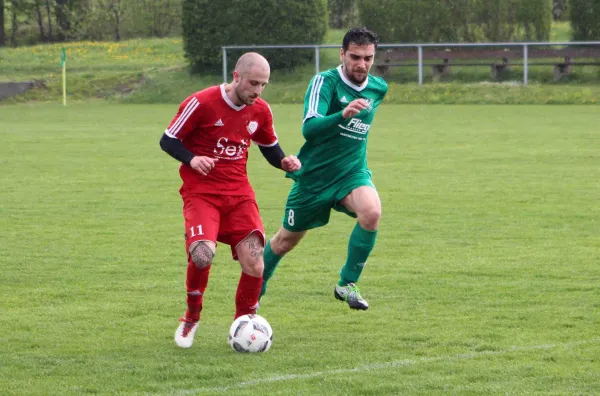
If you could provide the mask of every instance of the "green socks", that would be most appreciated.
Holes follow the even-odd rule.
[[[261,291],[260,296],[261,297],[266,293],[268,280],[272,277],[282,257],[275,254],[271,249],[270,244],[270,240],[265,247],[264,252],[264,261],[263,282]]]
[[[369,231],[364,229],[357,223],[350,237],[348,248],[348,255],[347,260],[340,273],[340,279],[338,283],[339,286],[344,286],[350,283],[356,283],[359,279],[362,271],[375,244],[376,238],[378,231]],[[265,250],[265,274],[266,272],[266,248]]]
[[[360,277],[362,271],[375,244],[376,238],[378,231],[369,231],[364,229],[357,223],[350,237],[348,248],[348,255],[347,260],[340,273],[339,285],[343,286],[349,283],[356,283]],[[261,298],[266,292],[267,288],[267,284],[273,275],[282,257],[277,255],[271,250],[270,240],[265,247],[264,252],[264,263],[263,282],[260,295]]]

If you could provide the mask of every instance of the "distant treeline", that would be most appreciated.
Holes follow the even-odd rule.
[[[13,46],[49,42],[84,40],[116,41],[139,37],[164,37],[184,34],[184,40],[202,42],[203,46],[234,44],[262,44],[321,43],[326,27],[343,28],[354,25],[364,25],[378,32],[384,42],[456,42],[548,40],[552,20],[570,20],[574,40],[600,40],[600,0],[302,0],[22,0],[0,0],[0,44]],[[186,14],[185,9],[194,11],[194,15]]]
[[[403,0],[359,0],[359,12],[363,23],[377,28],[385,42],[481,42],[490,41],[494,42],[507,41],[545,41],[549,38],[552,20],[552,0],[436,0],[425,1]]]
[[[14,46],[50,42],[90,40],[97,41],[115,41],[139,37],[163,37],[181,34],[181,22],[182,0],[0,0],[0,45]]]

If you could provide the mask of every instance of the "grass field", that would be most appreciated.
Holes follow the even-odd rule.
[[[193,348],[185,351],[174,346],[173,334],[184,309],[185,256],[177,164],[158,148],[158,139],[177,108],[171,105],[113,105],[100,103],[68,106],[22,105],[0,107],[0,185],[0,312],[0,393],[10,395],[126,394],[173,395],[214,394],[324,395],[471,394],[595,394],[600,388],[600,266],[600,138],[597,132],[597,112],[593,106],[382,106],[370,135],[369,162],[385,208],[378,241],[360,284],[372,309],[355,313],[333,298],[333,289],[354,221],[337,213],[328,227],[313,231],[282,263],[260,308],[275,332],[273,348],[264,355],[237,355],[226,344],[239,268],[231,259],[226,246],[219,246],[205,300],[204,317]],[[269,236],[278,228],[290,182],[251,149],[249,170]],[[301,106],[273,105],[282,146],[292,152],[300,148]]]

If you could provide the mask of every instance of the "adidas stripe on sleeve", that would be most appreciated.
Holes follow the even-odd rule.
[[[180,140],[183,140],[187,134],[195,129],[195,113],[200,104],[198,100],[195,96],[190,96],[181,104],[178,112],[165,131],[166,135],[172,138],[176,138]]]
[[[310,118],[317,117],[325,117],[329,109],[332,93],[331,83],[321,74],[317,74],[311,81],[307,90],[305,97],[304,115],[303,122]]]

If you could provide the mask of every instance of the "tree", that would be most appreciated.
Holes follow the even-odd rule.
[[[279,0],[233,0],[216,2],[211,0],[183,0],[183,38],[185,55],[189,61],[192,71],[217,72],[221,70],[222,55],[221,46],[227,45],[318,44],[322,42],[327,28],[327,11],[326,0],[287,0],[284,8]],[[278,50],[259,50],[270,62],[272,69],[281,68],[291,70],[297,65],[311,61],[314,56],[314,50],[282,49]]]
[[[16,48],[17,43],[16,39],[16,35],[18,28],[18,18],[17,16],[19,12],[18,4],[18,0],[10,0],[11,18],[11,45]]]
[[[181,24],[182,0],[0,0],[0,16],[6,24],[6,31],[0,28],[0,46],[7,43],[17,45],[25,43],[50,42],[88,39],[93,40],[121,40],[136,37],[164,37],[181,33]]]
[[[58,27],[57,39],[60,41],[66,41],[69,35],[71,25],[69,15],[69,0],[55,0],[55,9],[56,19]]]
[[[358,0],[328,0],[329,24],[330,27],[337,29],[350,27],[352,25],[356,25],[358,21]]]
[[[554,0],[553,2],[552,15],[554,20],[558,21],[562,21],[567,19],[568,11],[568,4],[567,0]]]
[[[5,24],[5,4],[4,0],[0,0],[0,46],[4,46],[6,45]]]
[[[571,25],[573,33],[573,39],[577,41],[596,40],[600,40],[600,1],[594,0],[569,0],[570,10],[569,9]]]
[[[45,25],[44,27],[43,17],[40,5],[40,1],[36,0],[33,5],[33,10],[35,14],[36,21],[38,25],[40,36],[40,41],[43,42],[49,41],[45,31]]]
[[[174,34],[181,34],[181,24],[182,0],[128,0],[126,12],[130,17],[126,27],[128,34],[136,36],[151,37],[165,37]]]
[[[114,33],[115,35],[114,40],[118,42],[121,38],[121,14],[122,16],[121,0],[111,0],[108,5],[108,9],[111,11],[114,16]]]
[[[527,0],[527,6],[515,6],[517,11],[515,17],[517,26],[521,27],[522,31],[520,36],[514,37],[529,41],[535,40],[538,41],[546,41],[549,39],[552,20],[552,0]]]
[[[45,6],[47,14],[48,31],[48,35],[49,41],[54,41],[53,32],[52,19],[52,15],[50,3],[50,0],[45,0]]]
[[[550,32],[552,0],[418,0],[359,0],[359,13],[363,24],[379,33],[383,42],[455,42],[494,41],[547,40]]]

